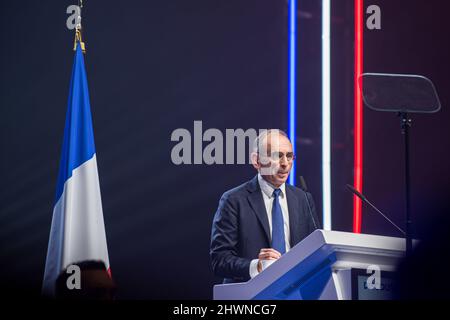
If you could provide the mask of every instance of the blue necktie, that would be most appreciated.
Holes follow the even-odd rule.
[[[286,250],[285,238],[284,229],[284,221],[281,208],[279,201],[279,197],[281,190],[276,188],[273,192],[273,198],[274,196],[272,211],[272,248],[276,250],[282,254],[284,254]]]

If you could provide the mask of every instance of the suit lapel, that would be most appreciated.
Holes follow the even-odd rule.
[[[250,181],[248,189],[251,192],[248,196],[248,200],[252,209],[255,213],[265,233],[267,241],[270,245],[271,241],[269,223],[265,206],[263,198],[256,175],[256,177]]]
[[[286,193],[289,216],[290,239],[290,243],[291,247],[296,246],[297,242],[299,231],[298,217],[300,213],[299,201],[291,186],[286,183]]]

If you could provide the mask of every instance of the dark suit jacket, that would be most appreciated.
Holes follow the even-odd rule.
[[[220,200],[218,208],[213,220],[211,237],[210,252],[212,267],[215,275],[224,278],[224,283],[246,281],[250,279],[249,268],[251,260],[256,259],[261,248],[267,248],[271,247],[269,223],[263,198],[256,175],[252,180],[224,193]],[[319,222],[316,215],[314,202],[311,195],[296,187],[286,184],[286,194],[289,214],[290,242],[291,248],[316,229],[315,225],[319,227]],[[306,197],[308,197],[312,212],[310,213]]]

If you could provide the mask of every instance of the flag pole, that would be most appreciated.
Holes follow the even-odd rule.
[[[81,16],[81,11],[83,7],[83,0],[79,0],[79,15],[77,18],[77,23],[75,28],[75,32],[74,45],[73,50],[76,51],[77,45],[79,42],[81,47],[83,53],[85,54],[86,53],[86,49],[85,44],[82,39],[82,35]]]

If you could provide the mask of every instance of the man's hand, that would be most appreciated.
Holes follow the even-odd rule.
[[[276,250],[272,248],[262,248],[258,256],[258,260],[257,269],[259,274],[262,270],[262,261],[265,260],[276,260],[280,258],[281,256],[281,254]]]

